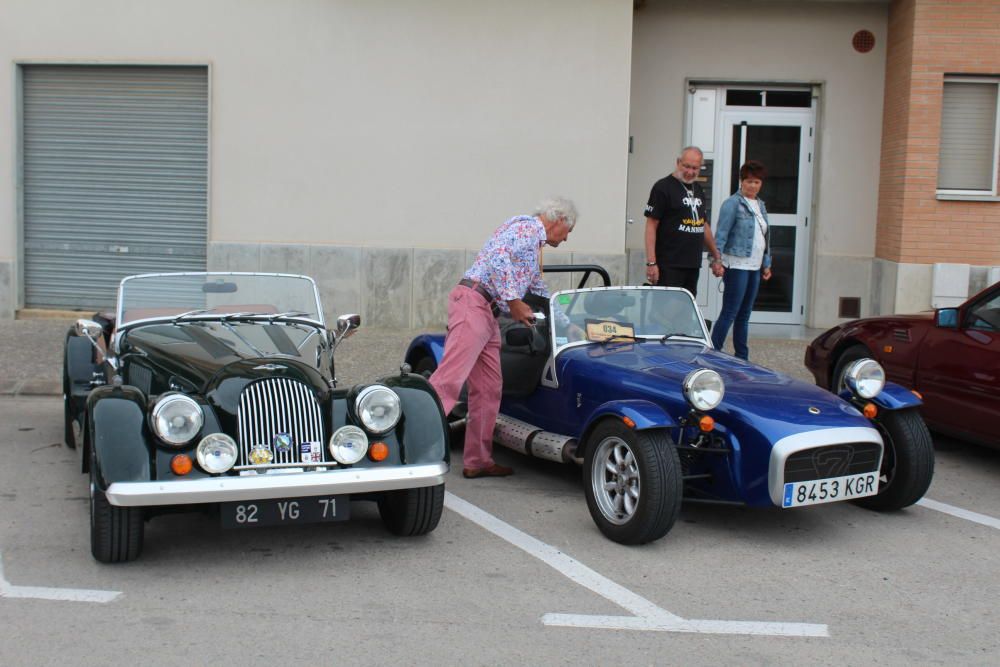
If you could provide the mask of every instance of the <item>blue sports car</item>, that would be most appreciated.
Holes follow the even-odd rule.
[[[847,500],[875,510],[898,510],[919,501],[931,483],[934,464],[933,443],[918,410],[920,399],[913,393],[885,380],[884,370],[871,358],[852,362],[841,396],[713,349],[708,329],[690,293],[682,289],[646,286],[612,287],[600,266],[548,267],[547,271],[595,271],[604,276],[605,286],[565,290],[534,302],[539,317],[533,329],[511,321],[501,322],[504,395],[494,441],[530,456],[581,465],[588,508],[599,529],[611,540],[635,545],[659,539],[672,528],[682,501],[703,501],[789,508]],[[444,335],[431,334],[413,339],[405,359],[419,373],[430,374],[443,356]],[[449,417],[457,427],[463,417],[461,405]]]

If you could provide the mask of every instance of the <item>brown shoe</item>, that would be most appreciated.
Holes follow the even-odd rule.
[[[512,475],[514,471],[512,468],[504,466],[495,463],[487,468],[463,468],[463,475],[465,478],[492,477],[502,477]]]

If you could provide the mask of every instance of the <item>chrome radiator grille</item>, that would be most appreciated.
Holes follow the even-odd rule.
[[[274,455],[272,464],[301,463],[301,442],[317,442],[324,461],[327,457],[322,435],[322,421],[319,406],[309,388],[302,383],[284,378],[274,378],[256,381],[246,386],[241,395],[237,414],[239,454],[238,465],[250,465],[250,452],[256,445],[266,445]],[[290,446],[286,452],[275,446],[275,436],[286,433],[291,439]]]

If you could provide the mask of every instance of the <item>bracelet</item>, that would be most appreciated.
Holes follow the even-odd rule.
[[[647,262],[646,261],[645,266],[649,267],[653,267],[658,265],[657,264],[654,260],[654,262]]]

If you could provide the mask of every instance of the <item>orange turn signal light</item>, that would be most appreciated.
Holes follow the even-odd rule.
[[[385,442],[374,442],[369,449],[369,455],[372,460],[377,461],[383,461],[389,456],[389,448]]]
[[[711,416],[705,415],[699,419],[699,428],[704,432],[709,432],[713,430],[715,425],[714,420]]]
[[[183,454],[179,454],[174,456],[171,460],[170,466],[172,471],[175,475],[183,476],[191,472],[193,465],[192,459],[187,455]]]
[[[627,416],[622,416],[622,420],[625,425],[630,428],[634,428],[635,426],[635,422]]]
[[[893,351],[893,346],[889,345],[885,345],[884,347],[883,345],[883,352],[886,353],[892,353]]]
[[[873,403],[867,403],[863,409],[863,413],[865,417],[869,419],[873,419],[878,413],[877,406]]]
[[[916,390],[911,390],[911,394],[912,392],[918,399],[922,400],[923,398],[921,393]]]

